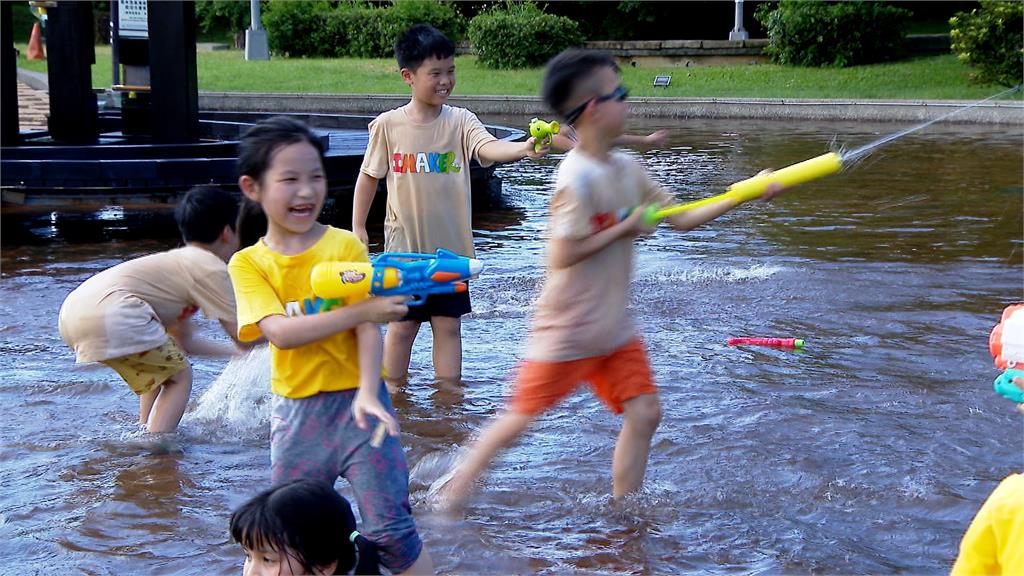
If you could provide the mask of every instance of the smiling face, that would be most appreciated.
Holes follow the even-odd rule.
[[[244,175],[240,181],[243,192],[250,199],[260,204],[268,219],[268,234],[272,236],[304,235],[313,228],[325,201],[327,186],[323,165],[318,151],[309,142],[301,141],[280,147],[272,155],[269,167],[258,181]]]
[[[454,57],[439,59],[435,56],[430,56],[421,63],[414,71],[404,67],[401,71],[403,79],[412,89],[412,95],[414,100],[437,108],[446,103],[454,88],[456,79]]]

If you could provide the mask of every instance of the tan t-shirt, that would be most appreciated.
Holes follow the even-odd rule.
[[[167,341],[167,330],[172,329],[201,309],[209,319],[235,321],[235,301],[226,263],[210,251],[195,246],[187,246],[146,256],[125,262],[103,271],[90,278],[69,294],[62,305],[59,315],[59,329],[63,340],[75,350],[77,362],[103,361],[149,350]]]
[[[628,343],[636,333],[626,309],[632,271],[633,239],[623,238],[569,268],[549,269],[535,309],[525,354],[526,360],[563,361],[605,355]],[[596,160],[575,148],[568,153],[558,168],[555,193],[550,206],[549,231],[551,238],[576,240],[585,238],[616,222],[616,213],[627,207],[670,201],[672,197],[651,179],[640,164],[622,152],[613,151],[607,161]]]
[[[409,119],[404,107],[383,113],[369,124],[369,140],[361,171],[377,179],[386,178],[388,194],[385,223],[385,251],[434,253],[437,248],[444,248],[465,256],[474,256],[471,222],[471,191],[469,162],[474,158],[484,166],[491,164],[481,161],[477,153],[484,144],[496,140],[474,114],[465,109],[444,105],[436,119],[426,124],[416,124]]]

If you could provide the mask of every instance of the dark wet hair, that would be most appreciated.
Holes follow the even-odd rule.
[[[608,67],[618,72],[619,68],[612,56],[604,52],[574,48],[570,48],[553,57],[546,65],[542,87],[542,98],[550,109],[564,118],[576,103],[572,100],[580,85],[598,69]]]
[[[336,562],[335,574],[347,574],[355,568],[355,574],[379,574],[379,558],[375,545],[361,535],[349,540],[356,529],[356,521],[348,501],[325,482],[307,479],[301,479],[279,485],[256,496],[235,510],[230,519],[230,532],[233,540],[249,550],[268,549],[283,554],[287,551],[293,554],[307,574]]]
[[[286,116],[275,116],[258,122],[244,132],[239,142],[237,168],[240,175],[249,176],[259,182],[270,166],[274,155],[280,148],[296,143],[307,142],[316,149],[323,164],[325,148],[323,143],[304,122]],[[258,203],[245,199],[238,216],[237,227],[241,249],[253,245],[267,232],[267,219]]]
[[[175,208],[175,219],[184,242],[198,242],[207,244],[215,242],[226,226],[236,231],[240,197],[214,185],[200,185],[189,190]]]
[[[453,57],[455,53],[455,46],[442,32],[427,24],[417,24],[399,35],[394,46],[395,57],[400,68],[406,68],[415,72],[424,61],[432,56],[441,59]]]

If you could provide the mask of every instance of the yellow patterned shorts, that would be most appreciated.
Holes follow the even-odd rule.
[[[169,339],[159,347],[143,352],[100,362],[115,370],[127,383],[138,396],[147,393],[161,385],[169,378],[181,371],[189,368],[189,364],[173,339]]]

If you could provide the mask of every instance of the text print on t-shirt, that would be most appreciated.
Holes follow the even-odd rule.
[[[431,152],[403,153],[397,152],[392,155],[392,170],[396,173],[460,173],[462,166],[457,160],[454,150],[447,152]]]

